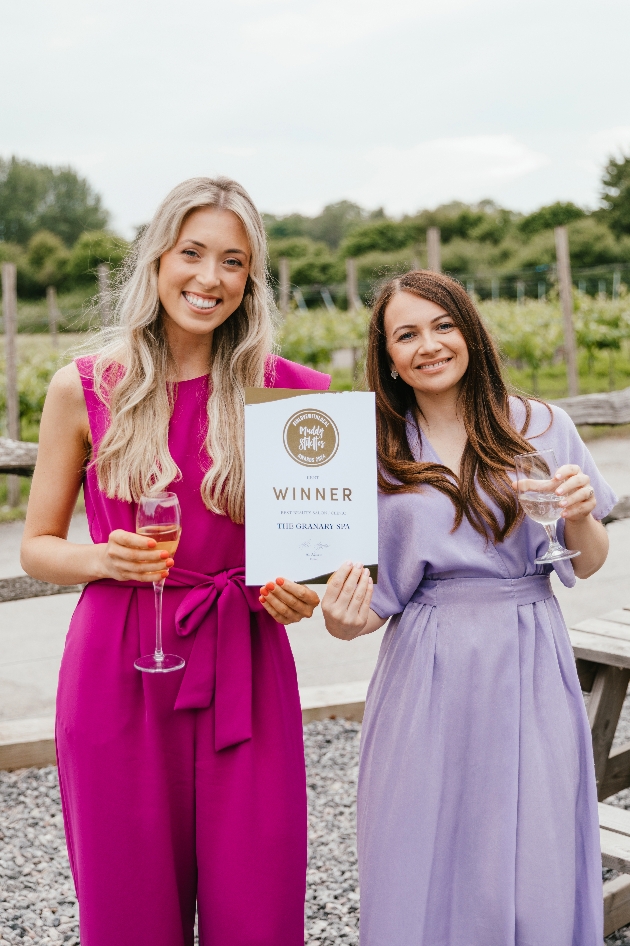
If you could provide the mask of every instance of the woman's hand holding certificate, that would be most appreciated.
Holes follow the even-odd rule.
[[[298,622],[304,618],[311,618],[314,610],[320,602],[318,595],[308,587],[280,577],[275,582],[271,581],[262,586],[259,600],[264,606],[268,613],[277,621],[285,625]]]

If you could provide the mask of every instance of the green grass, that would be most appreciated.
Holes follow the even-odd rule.
[[[617,390],[630,386],[630,358],[625,351],[612,353],[612,372],[610,355],[606,352],[596,352],[590,362],[586,352],[580,352],[578,358],[580,394],[586,394]],[[568,396],[567,374],[564,362],[542,366],[535,375],[530,368],[520,368],[508,363],[505,367],[506,380],[517,389],[527,394],[550,399],[558,399]]]

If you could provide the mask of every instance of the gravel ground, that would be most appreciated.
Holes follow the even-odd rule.
[[[56,770],[52,767],[0,773],[0,945],[21,943],[78,945],[78,910],[66,852]],[[355,844],[355,792],[360,726],[355,723],[331,720],[312,723],[305,727],[311,831],[306,915],[308,945],[358,944],[358,911],[359,901]]]
[[[50,768],[0,772],[0,945],[26,943],[78,945],[78,912],[65,848],[56,769]],[[356,946],[358,939],[359,894],[355,842],[355,799],[360,725],[342,719],[310,723],[305,729],[310,828],[308,882],[306,910],[306,946]],[[630,946],[629,926],[605,939],[606,946]],[[620,740],[630,738],[630,700],[627,700],[618,734]],[[608,801],[630,809],[630,789]],[[614,876],[613,872],[605,871],[606,878]]]

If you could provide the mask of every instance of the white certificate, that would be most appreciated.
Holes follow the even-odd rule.
[[[300,582],[322,583],[346,560],[363,563],[376,579],[378,545],[375,401],[374,393],[339,393],[250,388],[246,390],[245,422],[246,530],[246,584],[257,585],[281,576]]]

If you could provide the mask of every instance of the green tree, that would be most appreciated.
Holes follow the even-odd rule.
[[[334,204],[327,205],[320,214],[313,217],[296,214],[277,216],[270,214],[263,214],[267,234],[270,240],[279,240],[288,238],[305,237],[318,242],[322,241],[335,250],[350,230],[368,220],[385,219],[383,208],[370,212],[365,210],[353,202],[345,200]]]
[[[623,234],[630,234],[630,155],[623,154],[619,159],[611,157],[605,167],[602,179],[602,189],[601,200],[606,213],[606,220],[611,229],[619,236]]]
[[[81,234],[71,251],[68,263],[68,275],[75,285],[86,285],[93,282],[98,263],[108,263],[111,269],[118,268],[129,251],[129,244],[119,237],[107,231],[94,231]]]
[[[364,224],[353,230],[346,238],[340,248],[341,256],[348,257],[360,256],[366,253],[374,251],[387,252],[400,249],[413,242],[414,237],[409,228],[403,223],[390,220],[381,220]]]
[[[54,167],[37,164],[13,157],[8,160],[0,159],[0,240],[9,241],[25,245],[38,230],[47,230],[59,236],[69,248],[83,231],[101,229],[107,225],[108,215],[101,205],[101,198],[93,190],[87,181],[70,168]]]
[[[550,205],[544,206],[520,220],[518,224],[518,229],[527,239],[543,231],[567,224],[586,216],[585,211],[571,202],[556,202]]]
[[[35,234],[29,242],[26,259],[30,272],[38,285],[45,288],[50,285],[59,286],[66,276],[69,257],[69,253],[60,237],[50,231],[42,230]]]

